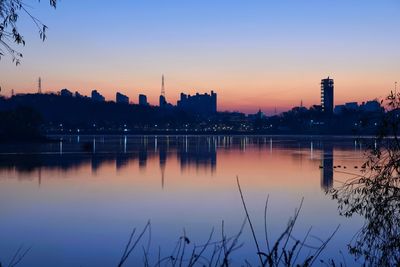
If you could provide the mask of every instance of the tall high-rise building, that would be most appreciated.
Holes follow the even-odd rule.
[[[321,103],[322,111],[326,113],[333,113],[334,105],[334,80],[329,78],[323,79],[321,81]]]

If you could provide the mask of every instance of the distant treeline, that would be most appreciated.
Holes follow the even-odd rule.
[[[64,133],[82,134],[103,133],[116,133],[139,134],[143,133],[170,134],[208,134],[212,133],[226,134],[329,134],[374,135],[381,126],[385,112],[383,108],[372,112],[364,110],[344,110],[339,114],[329,114],[322,111],[316,106],[308,108],[297,107],[278,115],[266,117],[261,112],[251,115],[247,115],[237,112],[220,112],[213,114],[190,113],[174,106],[161,107],[95,101],[87,97],[74,97],[55,94],[24,94],[14,96],[10,98],[0,98],[1,125],[0,135],[15,138],[26,136],[38,136],[39,132],[43,134]]]
[[[14,141],[18,142],[23,141],[40,141],[44,140],[39,130],[42,122],[41,116],[36,110],[29,107],[15,107],[14,109],[8,110],[4,110],[0,111],[0,143]]]

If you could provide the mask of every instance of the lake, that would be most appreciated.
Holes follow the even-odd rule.
[[[350,266],[354,265],[345,248],[364,221],[359,217],[345,218],[339,215],[337,204],[325,191],[360,172],[369,140],[352,137],[290,136],[52,136],[57,142],[47,144],[0,145],[0,260],[6,266],[19,247],[31,248],[19,266],[117,266],[133,227],[142,230],[147,221],[151,220],[151,239],[146,232],[138,247],[128,260],[128,266],[143,265],[143,249],[149,245],[149,254],[154,266],[160,248],[162,256],[170,256],[184,230],[192,244],[204,244],[214,227],[214,240],[220,240],[223,222],[226,235],[235,235],[246,218],[235,178],[239,177],[245,200],[262,250],[266,249],[264,234],[264,213],[265,201],[269,196],[267,218],[270,240],[275,240],[285,228],[288,221],[305,198],[292,236],[301,240],[312,226],[311,236],[307,239],[306,251],[331,235],[339,224],[339,229],[321,255],[322,259],[345,259]],[[232,254],[233,266],[244,264],[244,258],[256,265],[258,260],[250,229],[246,224],[239,241],[244,245]]]

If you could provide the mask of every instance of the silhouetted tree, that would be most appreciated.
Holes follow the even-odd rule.
[[[364,258],[365,262],[367,266],[400,266],[400,175],[400,145],[398,132],[400,124],[399,114],[400,106],[400,94],[396,94],[392,92],[387,99],[387,112],[381,125],[379,134],[369,152],[367,161],[362,166],[362,173],[344,183],[344,184],[331,190],[333,198],[337,199],[341,214],[348,217],[355,215],[360,215],[365,218],[365,222],[362,228],[358,231],[349,247],[350,252],[358,258]]]
[[[21,14],[25,14],[32,20],[34,24],[38,29],[40,38],[44,41],[46,38],[46,32],[47,26],[42,23],[39,19],[32,15],[29,10],[29,7],[24,0],[0,0],[0,59],[7,53],[11,55],[13,61],[18,65],[23,55],[19,52],[14,49],[11,44],[13,43],[25,45],[25,41],[23,37],[18,28],[18,21],[21,15]],[[55,8],[58,0],[49,0],[50,5]]]
[[[40,114],[32,108],[26,107],[20,107],[14,110],[4,111],[0,112],[0,142],[17,141],[31,141],[38,140],[44,138],[40,135],[39,128],[40,124],[42,120]]]

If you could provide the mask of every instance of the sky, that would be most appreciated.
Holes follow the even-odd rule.
[[[303,102],[306,107],[320,102],[320,80],[329,76],[335,80],[335,104],[384,98],[394,86],[395,81],[400,81],[400,15],[400,0],[168,0],[118,0],[114,1],[96,0],[61,0],[56,10],[50,8],[47,1],[27,0],[31,5],[30,11],[48,26],[48,39],[44,42],[40,41],[37,30],[27,17],[21,17],[19,27],[27,42],[25,47],[15,47],[25,55],[20,66],[15,66],[7,56],[0,59],[0,78],[1,94],[10,95],[13,88],[16,93],[37,92],[37,79],[42,76],[42,91],[58,91],[63,88],[89,95],[92,89],[96,89],[109,100],[113,100],[117,91],[128,95],[133,102],[137,102],[139,93],[146,94],[151,104],[157,104],[161,85],[161,75],[165,74],[167,102],[175,103],[181,93],[204,93],[213,90],[218,93],[218,109],[251,113],[261,110],[267,113],[286,110]]]

